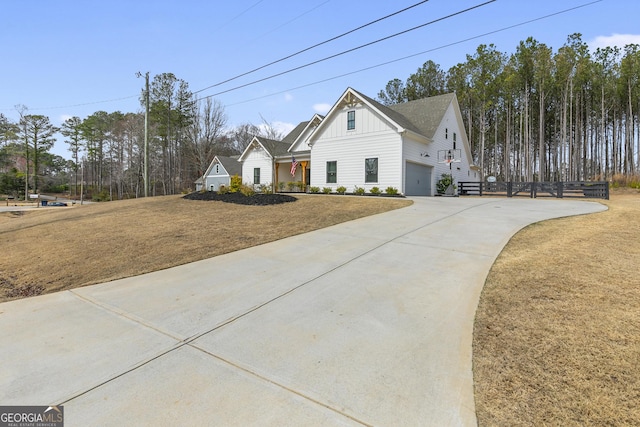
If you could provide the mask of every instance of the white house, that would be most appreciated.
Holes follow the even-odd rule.
[[[215,156],[203,176],[196,181],[196,191],[199,191],[203,189],[210,191],[218,191],[221,185],[229,187],[231,177],[235,175],[242,175],[242,165],[238,160],[237,156],[228,157],[222,156]]]
[[[310,121],[300,123],[282,142],[256,137],[241,156],[243,182],[266,185],[289,181],[302,182],[305,189],[309,186],[337,188],[344,185],[350,193],[358,186],[368,192],[375,186],[382,191],[391,186],[402,194],[412,196],[427,196],[436,194],[436,183],[443,173],[450,173],[456,182],[480,180],[479,168],[472,164],[472,155],[455,93],[442,95],[390,106],[385,106],[351,88],[347,88],[325,117],[315,115]]]
[[[290,144],[287,142],[273,140],[261,137],[254,137],[242,154],[238,160],[242,163],[242,182],[246,184],[252,184],[254,187],[265,186],[271,187],[278,182],[281,165],[289,161],[290,163],[291,155],[287,152]]]

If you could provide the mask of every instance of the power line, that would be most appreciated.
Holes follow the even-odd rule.
[[[225,105],[230,106],[238,105],[301,89],[344,77],[384,66],[435,51],[463,43],[490,35],[505,31],[562,14],[570,12],[574,10],[592,5],[604,1],[602,0],[597,0],[543,16],[515,24],[485,33],[467,38],[443,45],[423,51],[360,69],[299,86],[238,102],[230,104]]]
[[[89,102],[69,105],[61,106],[45,107],[29,108],[30,111],[43,110],[50,110],[70,108],[104,103],[120,101],[135,98],[140,95],[132,95],[128,96],[106,100]],[[6,108],[0,110],[8,111],[12,111],[16,108]]]
[[[275,64],[286,60],[313,49],[338,39],[374,24],[409,10],[429,1],[430,0],[423,0],[419,2],[400,10],[365,24],[341,34],[286,56],[248,71],[225,80],[206,87],[202,89],[198,90],[192,93],[196,94],[211,88],[216,87],[250,74]]]
[[[253,4],[243,11],[225,23],[217,27],[216,32],[217,32],[231,23],[236,20],[259,4],[263,2],[265,0],[258,0],[257,2]]]
[[[223,84],[262,69],[300,54],[345,36],[359,30],[418,6],[430,0],[423,0],[419,2],[393,13],[377,19],[368,23],[326,40],[277,60],[231,78],[226,80],[193,92],[194,95],[203,91]],[[33,108],[30,110],[48,110],[70,108],[105,103],[129,99],[139,96],[138,94],[126,97],[71,105],[52,107]],[[226,25],[235,20],[265,0],[259,0],[226,23]],[[325,4],[328,0],[307,12],[303,13],[303,15]],[[214,94],[201,99],[209,98],[218,94]],[[10,111],[15,110],[12,108],[5,109],[5,111]]]
[[[604,0],[596,0],[587,3],[529,20],[471,37],[406,56],[364,68],[303,85],[273,93],[230,104],[228,106],[237,105],[257,100],[322,83],[366,71],[425,54],[476,39],[484,37],[545,19],[602,2]],[[106,100],[88,102],[62,106],[48,107],[29,108],[30,111],[60,109],[77,107],[119,101],[138,97],[141,95],[134,95]],[[0,111],[14,111],[16,108],[2,108]],[[200,99],[205,99],[218,95],[213,94]]]
[[[252,40],[254,41],[274,32],[310,13],[324,5],[330,2],[332,0],[325,0],[325,1],[309,9],[293,18],[286,22],[262,34],[254,39]]]
[[[415,30],[450,18],[497,1],[495,0],[490,0],[485,2],[440,18],[431,21],[411,28],[373,41],[341,52],[321,59],[268,76],[257,80],[206,96],[204,99],[216,96],[233,91],[281,76],[325,61],[372,45]]]

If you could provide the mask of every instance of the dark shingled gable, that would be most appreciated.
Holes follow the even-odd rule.
[[[282,142],[289,144],[289,147],[295,141],[304,130],[307,125],[308,125],[309,121],[304,121],[300,123],[290,132],[290,133],[285,136]]]
[[[242,175],[242,166],[237,157],[216,156],[230,176],[237,175]]]
[[[455,95],[454,93],[447,94],[421,99],[391,106],[390,108],[407,118],[411,123],[419,129],[422,135],[432,139],[436,131],[438,126],[442,121],[447,109],[453,100]]]
[[[290,145],[285,142],[278,141],[266,138],[260,137],[256,137],[259,141],[269,153],[273,157],[281,156],[287,153]]]

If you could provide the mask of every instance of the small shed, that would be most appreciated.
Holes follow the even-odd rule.
[[[232,176],[237,175],[241,176],[242,172],[242,165],[238,160],[238,156],[233,156],[229,157],[223,156],[215,156],[204,175],[195,181],[196,191],[199,191],[204,189],[210,191],[218,191],[221,185],[229,187]]]

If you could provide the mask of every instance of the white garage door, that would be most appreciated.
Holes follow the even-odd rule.
[[[415,163],[407,162],[406,165],[406,177],[405,184],[407,196],[431,196],[431,179],[432,167]]]

